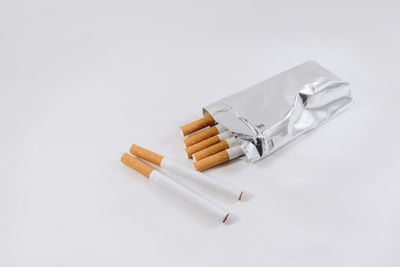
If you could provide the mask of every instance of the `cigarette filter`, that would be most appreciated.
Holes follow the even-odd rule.
[[[193,205],[199,208],[209,215],[220,221],[225,222],[229,216],[229,212],[222,208],[218,205],[203,197],[185,186],[174,181],[138,159],[126,153],[121,156],[121,162],[145,176],[149,178],[153,182]]]
[[[239,144],[238,143],[235,137],[231,137],[229,138],[211,146],[192,154],[192,157],[194,161],[196,161],[200,160],[217,153],[235,146]]]
[[[202,129],[209,126],[211,126],[216,123],[215,122],[214,118],[210,115],[208,115],[196,121],[195,121],[180,127],[180,128],[182,135],[182,136],[186,136],[192,133]]]
[[[223,163],[240,156],[243,155],[243,151],[240,146],[235,146],[233,147],[225,150],[200,160],[193,163],[194,167],[197,171],[203,171]]]
[[[220,124],[219,124],[212,127],[202,131],[189,137],[185,139],[184,140],[185,146],[188,147],[193,145],[206,139],[216,135],[223,132],[227,130],[225,127]]]
[[[180,164],[174,162],[173,160],[153,152],[134,144],[131,146],[130,153],[159,166],[164,169],[168,170],[176,174],[199,184],[221,194],[234,199],[241,199],[243,192],[239,189],[231,185],[217,180],[203,173],[198,172],[192,169]]]
[[[221,141],[226,139],[232,137],[232,133],[229,131],[224,131],[224,132],[206,139],[202,141],[190,146],[185,149],[187,154],[190,159],[194,153],[209,147],[220,142]]]

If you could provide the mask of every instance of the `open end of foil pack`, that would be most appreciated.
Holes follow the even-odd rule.
[[[247,160],[253,162],[265,157],[304,133],[319,126],[348,107],[354,101],[347,83],[314,61],[308,61],[304,63],[244,90],[224,98],[204,108],[203,113],[212,115],[216,121],[229,129],[238,140]]]

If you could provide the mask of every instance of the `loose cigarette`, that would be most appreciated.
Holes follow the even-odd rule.
[[[223,223],[226,221],[229,215],[229,212],[222,208],[217,204],[207,199],[183,185],[178,183],[164,175],[148,165],[136,158],[126,153],[121,156],[121,162],[145,176],[149,178],[153,182],[159,185],[170,192],[202,210],[209,215],[222,222]]]
[[[198,161],[212,155],[235,146],[239,144],[238,143],[235,137],[231,137],[229,138],[211,146],[199,151],[192,154],[192,157],[194,161]]]
[[[210,115],[208,115],[196,121],[195,121],[180,127],[180,128],[182,135],[182,136],[186,136],[192,133],[202,129],[209,126],[211,126],[216,123],[215,122],[214,118]]]
[[[148,178],[150,178],[152,172],[156,170],[155,169],[134,157],[126,153],[124,153],[121,158],[121,162],[133,169],[135,170],[144,176]]]
[[[243,151],[240,146],[235,146],[233,147],[225,150],[200,160],[193,163],[194,168],[198,171],[203,171],[210,168],[218,165],[240,156],[243,155]]]
[[[189,137],[185,139],[184,140],[185,146],[188,147],[193,145],[206,139],[216,135],[225,131],[227,131],[227,128],[219,124],[212,127],[202,131]]]
[[[235,199],[241,199],[243,191],[237,188],[232,185],[219,181],[203,173],[198,172],[192,169],[180,164],[174,162],[174,160],[165,157],[153,152],[134,144],[131,146],[130,151],[132,154],[137,156],[159,166],[164,169],[171,171],[171,172],[190,180],[204,187],[206,187],[228,197]]]
[[[221,141],[226,139],[232,137],[232,133],[229,131],[225,131],[221,133],[211,137],[207,139],[190,146],[185,149],[187,154],[190,159],[194,153],[204,149],[220,142]]]

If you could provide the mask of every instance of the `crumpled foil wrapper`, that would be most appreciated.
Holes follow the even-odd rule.
[[[314,61],[308,61],[304,63],[244,90],[224,98],[210,105],[206,106],[203,110],[204,115],[211,114],[217,122],[229,129],[237,139],[245,154],[245,158],[250,162],[254,162],[267,156],[296,138],[310,130],[319,126],[344,110],[354,102],[347,83]]]

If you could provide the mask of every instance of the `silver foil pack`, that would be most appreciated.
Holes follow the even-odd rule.
[[[319,126],[344,110],[354,102],[347,83],[314,61],[308,61],[304,63],[248,88],[219,100],[214,103],[203,108],[204,115],[212,115],[216,121],[230,130],[237,139],[245,154],[244,158],[250,162],[254,162],[267,156],[296,138],[310,130]]]

